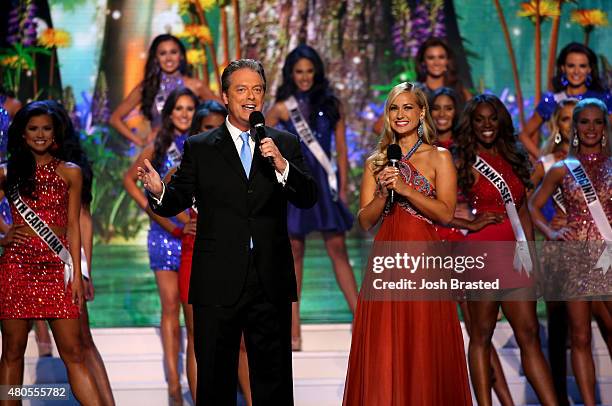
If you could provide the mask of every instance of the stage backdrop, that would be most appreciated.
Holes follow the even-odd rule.
[[[473,92],[494,92],[509,106],[517,125],[521,122],[515,77],[522,87],[524,117],[531,115],[536,89],[547,90],[550,56],[569,41],[587,42],[600,55],[603,68],[612,57],[610,30],[600,15],[612,11],[612,3],[602,0],[585,0],[574,3],[553,1],[540,0],[540,48],[536,47],[535,1],[403,0],[251,0],[6,0],[0,3],[0,70],[3,86],[23,100],[44,97],[62,98],[73,117],[96,171],[92,209],[95,219],[94,277],[97,295],[91,307],[94,326],[135,326],[159,323],[159,304],[153,275],[148,269],[145,234],[149,223],[122,189],[122,175],[139,150],[129,146],[106,124],[110,113],[142,77],[148,46],[153,36],[170,31],[185,41],[193,75],[205,80],[214,91],[219,91],[219,75],[228,61],[242,56],[263,60],[269,82],[267,98],[270,102],[279,83],[281,66],[287,53],[301,42],[317,48],[326,64],[327,75],[346,108],[349,152],[352,212],[356,212],[363,161],[377,141],[370,127],[382,111],[382,101],[392,85],[415,78],[414,58],[419,45],[430,35],[445,37],[454,50],[461,79]],[[302,311],[305,322],[349,321],[351,316],[333,277],[331,265],[318,234],[307,241]],[[348,237],[349,253],[359,279],[363,255],[368,253],[370,237],[354,229]],[[136,133],[149,131],[138,109],[130,114],[129,123]],[[587,21],[571,17],[581,9]],[[512,69],[509,51],[514,55],[518,69]],[[539,59],[541,76],[535,75]],[[508,29],[509,43],[504,36],[504,29]]]

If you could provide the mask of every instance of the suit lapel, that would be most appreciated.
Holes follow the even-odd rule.
[[[243,180],[247,183],[247,178],[241,161],[236,149],[236,147],[225,124],[223,124],[217,134],[217,138],[215,142],[216,147],[218,148],[221,154],[225,159],[233,170],[237,171]],[[254,170],[251,167],[251,172]]]

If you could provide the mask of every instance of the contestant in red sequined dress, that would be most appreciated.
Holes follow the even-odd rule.
[[[344,398],[344,406],[410,406],[472,405],[462,337],[455,301],[410,301],[409,292],[400,300],[373,300],[368,296],[369,273],[365,278],[356,309]],[[430,145],[433,132],[425,95],[408,82],[397,86],[390,92],[385,109],[386,128],[375,157],[367,160],[362,182],[359,221],[363,228],[370,229],[382,218],[382,224],[375,238],[375,243],[394,241],[439,241],[433,221],[447,221],[453,216],[456,194],[455,172],[450,154]],[[400,163],[400,170],[385,166],[386,146],[397,138],[404,155]],[[393,189],[397,200],[392,206],[387,199],[387,188]],[[420,119],[425,123],[422,138],[416,134]]]
[[[499,192],[488,179],[476,171],[473,165],[479,156],[504,179],[512,195],[521,226],[528,241],[533,239],[533,231],[529,218],[525,196],[525,188],[531,184],[528,155],[517,142],[510,114],[501,101],[493,95],[484,94],[477,96],[468,102],[460,120],[457,133],[457,146],[458,184],[476,210],[476,217],[470,221],[454,218],[453,224],[470,230],[466,240],[498,242],[501,251],[491,255],[497,259],[503,255],[507,266],[487,266],[482,270],[489,276],[499,277],[501,290],[494,300],[474,300],[467,302],[471,318],[469,351],[470,376],[478,404],[492,404],[491,358],[493,334],[500,305],[511,324],[521,352],[522,366],[528,379],[542,404],[551,405],[557,404],[550,370],[541,350],[538,332],[539,328],[535,304],[532,283],[523,269],[519,272],[513,269],[514,243],[509,249],[503,241],[516,241],[515,235]],[[496,248],[488,245],[487,250]]]
[[[72,302],[71,285],[64,289],[64,263],[37,235],[30,235],[25,243],[12,243],[6,247],[0,261],[0,319],[19,319],[78,318],[79,312],[78,306]],[[35,199],[22,195],[23,201],[31,207],[49,226],[63,228],[67,227],[68,191],[66,183],[56,172],[60,160],[54,159],[44,165],[37,165],[35,175],[36,180]],[[11,214],[16,226],[25,224],[24,220],[11,202]],[[67,247],[67,240],[65,236],[59,236],[63,244]]]
[[[80,230],[79,217],[81,206],[82,175],[79,167],[58,158],[65,155],[64,142],[66,129],[62,124],[62,117],[45,102],[32,102],[18,112],[9,130],[7,179],[0,179],[3,194],[18,189],[21,200],[52,230],[69,252],[73,265],[72,278],[65,283],[64,263],[33,230],[40,230],[48,238],[49,234],[35,224],[37,220],[29,211],[23,211],[24,218],[11,201],[13,224],[7,234],[0,239],[0,243],[5,249],[0,259],[0,323],[2,330],[2,353],[0,359],[0,385],[23,385],[24,354],[32,319],[46,319],[50,324],[59,353],[65,365],[72,392],[77,400],[84,405],[101,405],[101,398],[92,374],[85,362],[84,346],[79,317],[80,306],[84,303],[84,296],[80,263]]]

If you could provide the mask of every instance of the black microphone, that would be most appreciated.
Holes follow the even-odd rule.
[[[392,166],[396,168],[398,167],[397,163],[401,160],[402,154],[401,147],[397,144],[390,144],[387,148],[387,158],[389,162],[387,166]],[[390,195],[391,203],[395,202],[394,201],[394,190],[390,190]]]
[[[255,134],[253,134],[256,144],[256,146],[260,144],[262,139],[266,138],[265,123],[265,119],[263,114],[259,111],[254,111],[250,113],[249,120],[250,127],[255,130]],[[273,157],[267,157],[268,162],[273,165]]]

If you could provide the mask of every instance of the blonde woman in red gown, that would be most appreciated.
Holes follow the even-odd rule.
[[[471,401],[462,335],[455,303],[450,301],[430,301],[426,302],[369,300],[362,287],[356,310],[344,398],[344,406],[368,406],[471,405]],[[432,146],[435,134],[425,94],[411,83],[403,83],[393,88],[388,97],[385,107],[385,129],[375,153],[366,161],[361,188],[361,207],[358,216],[361,227],[368,230],[383,220],[374,242],[399,241],[439,241],[433,222],[448,223],[453,216],[456,200],[456,176],[451,155],[447,150]],[[395,142],[400,145],[403,156],[398,169],[387,166],[386,152],[388,145]],[[397,203],[388,205],[388,190],[393,190]]]

